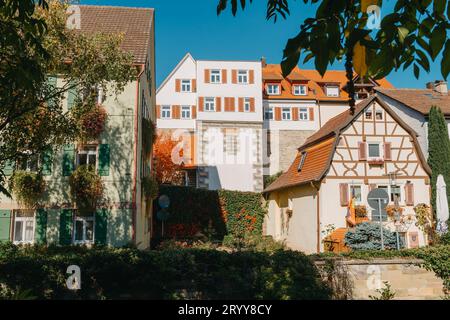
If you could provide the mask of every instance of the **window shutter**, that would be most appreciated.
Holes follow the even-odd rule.
[[[277,107],[274,107],[275,116],[275,120],[278,121],[282,120],[281,119],[281,108]]]
[[[244,98],[238,98],[238,108],[239,112],[244,112]]]
[[[221,110],[221,99],[220,97],[216,97],[216,112],[220,112]]]
[[[199,103],[198,108],[199,106],[199,111],[202,112],[204,111],[204,97],[199,97]]]
[[[205,77],[204,82],[206,83],[210,83],[210,71],[209,69],[205,69],[204,72],[204,79]]]
[[[342,207],[344,207],[348,206],[349,202],[348,189],[348,184],[346,183],[341,183],[340,185],[339,183],[340,195],[340,203]]]
[[[49,148],[43,152],[42,155],[42,175],[45,176],[50,176],[52,173],[53,156],[53,152],[51,148]]]
[[[175,82],[175,90],[176,92],[180,92],[181,90],[181,81],[180,79],[176,79]]]
[[[310,121],[314,121],[314,108],[309,108],[309,119]]]
[[[232,70],[232,82],[233,84],[237,84],[237,70]]]
[[[196,108],[196,106],[191,106],[192,119],[196,119],[197,115]]]
[[[47,242],[46,231],[47,233],[47,227],[48,215],[46,210],[44,209],[38,209],[36,212],[36,219],[35,238],[35,242],[38,244],[46,244]]]
[[[235,110],[235,102],[236,102],[234,97],[230,97],[232,98],[229,98],[229,111],[234,112]]]
[[[78,98],[78,93],[76,89],[77,88],[73,88],[69,90],[68,91],[68,95],[67,106],[68,110],[71,110],[75,105]]]
[[[192,87],[192,91],[194,94],[197,90],[197,83],[196,79],[192,79],[191,83]]]
[[[250,112],[255,112],[255,98],[250,98]]]
[[[178,105],[173,105],[172,110],[172,118],[175,119],[180,119],[180,106]]]
[[[392,159],[391,142],[386,142],[384,145],[384,160],[391,161],[389,160],[393,160]]]
[[[0,210],[0,242],[3,242],[10,241],[10,236],[11,216],[11,211],[9,210]]]
[[[96,211],[95,218],[95,244],[102,245],[106,245],[107,241],[107,228],[109,212],[105,209],[100,209]]]
[[[99,147],[99,162],[98,167],[99,175],[102,176],[109,176],[110,172],[110,146],[107,144],[100,144]]]
[[[13,174],[15,166],[15,162],[11,160],[6,160],[3,168],[3,172],[5,176],[11,176]]]
[[[160,119],[161,117],[161,107],[160,105],[156,105],[156,113],[157,119]]]
[[[227,71],[228,70],[224,69],[222,71],[222,83],[225,84],[227,83]]]
[[[72,233],[73,219],[73,215],[72,210],[68,209],[63,209],[62,211],[61,209],[60,220],[59,241],[60,245],[70,245],[72,242]]]
[[[63,176],[70,176],[72,173],[74,169],[75,163],[75,149],[74,145],[67,145],[64,147],[63,154],[63,166],[62,164],[63,170]]]
[[[367,154],[366,143],[364,142],[358,142],[358,148],[359,160],[362,161],[366,161],[367,159]]]
[[[294,121],[298,121],[299,119],[299,112],[297,107],[293,107],[292,110],[292,116]]]
[[[254,84],[255,80],[254,77],[255,79],[254,74],[254,70],[249,70],[249,84]]]
[[[411,183],[407,183],[405,186],[405,201],[407,206],[414,206],[414,185]]]

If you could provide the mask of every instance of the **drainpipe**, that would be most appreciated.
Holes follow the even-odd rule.
[[[313,183],[315,182],[312,182],[310,183],[313,189],[316,190],[316,194],[317,210],[316,216],[317,230],[317,253],[320,253],[320,245],[321,241],[320,230],[320,195],[319,190],[320,188]]]

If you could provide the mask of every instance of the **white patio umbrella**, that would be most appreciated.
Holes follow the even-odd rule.
[[[446,190],[446,186],[443,175],[439,175],[437,180],[436,187],[436,208],[438,224],[437,226],[438,232],[444,233],[446,230],[446,223],[449,218],[449,211],[448,200]]]

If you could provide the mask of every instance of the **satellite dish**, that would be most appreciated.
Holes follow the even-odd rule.
[[[158,202],[159,206],[163,209],[165,209],[169,208],[170,204],[170,198],[166,195],[161,195],[158,200]]]

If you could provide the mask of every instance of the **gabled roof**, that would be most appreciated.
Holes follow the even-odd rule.
[[[187,59],[190,59],[194,61],[195,63],[195,60],[190,53],[187,53],[180,61],[167,77],[164,80],[160,85],[156,91],[156,93],[158,93],[172,77],[177,71],[184,63]]]
[[[120,7],[108,6],[80,5],[81,21],[81,32],[89,34],[103,33],[108,34],[115,34],[122,33],[124,36],[121,46],[124,51],[130,52],[133,56],[133,62],[137,64],[145,64],[152,39],[152,34],[151,30],[154,16],[154,9],[148,8],[142,8]]]
[[[428,115],[430,110],[432,106],[436,106],[440,108],[445,115],[450,115],[450,95],[448,94],[444,95],[432,89],[389,89],[377,87],[376,86],[375,90],[380,93],[399,102],[424,115]]]
[[[359,103],[355,108],[353,116],[349,110],[342,113],[331,119],[319,130],[307,139],[303,145],[298,149],[298,153],[291,167],[262,192],[266,193],[290,187],[301,185],[307,183],[321,181],[327,173],[330,167],[336,147],[336,143],[339,139],[340,134],[371,104],[376,102],[383,107],[390,116],[396,120],[398,124],[408,132],[412,138],[420,161],[425,171],[431,176],[431,171],[422,152],[417,139],[417,133],[402,120],[397,115],[393,110],[376,95],[375,95]],[[298,166],[303,152],[307,154],[302,170],[298,173]]]

